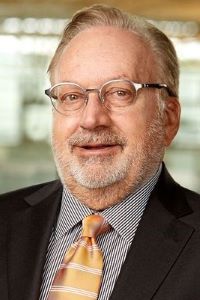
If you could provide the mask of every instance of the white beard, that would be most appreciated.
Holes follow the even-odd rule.
[[[67,140],[65,145],[57,143],[55,135],[53,137],[53,150],[59,174],[63,183],[67,186],[70,176],[74,179],[77,184],[89,189],[103,188],[130,178],[129,186],[132,185],[133,190],[142,185],[155,173],[161,162],[164,154],[164,131],[161,117],[157,116],[147,127],[146,132],[143,136],[134,141],[134,144],[131,145],[131,149],[128,154],[126,150],[127,141],[126,137],[120,136],[108,129],[104,129],[91,132],[86,131],[81,133],[76,133]],[[70,149],[71,145],[84,141],[85,142],[116,142],[122,145],[122,153],[115,155],[110,155],[106,157],[100,155],[87,158],[79,157],[75,156],[71,150],[71,156],[68,151],[67,155],[65,149]]]

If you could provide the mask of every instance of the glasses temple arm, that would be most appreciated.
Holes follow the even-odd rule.
[[[170,97],[176,97],[176,96],[169,87],[165,84],[149,83],[145,84],[144,83],[142,87],[151,88],[155,88],[160,89],[165,88],[167,91]]]

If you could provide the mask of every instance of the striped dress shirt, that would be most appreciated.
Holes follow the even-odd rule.
[[[129,196],[120,203],[101,211],[101,215],[103,215],[112,227],[112,230],[97,237],[97,242],[104,255],[104,265],[101,288],[100,289],[98,300],[108,300],[113,290],[114,286],[126,257],[134,238],[138,226],[149,198],[151,193],[157,183],[161,170],[161,166],[156,174],[142,187]],[[82,219],[95,212],[82,204],[64,187],[60,212],[57,223],[52,232],[47,252],[45,266],[44,266],[42,286],[39,300],[46,300],[51,286],[57,270],[62,262],[65,254],[73,242],[74,242],[80,237],[81,231],[81,225]]]

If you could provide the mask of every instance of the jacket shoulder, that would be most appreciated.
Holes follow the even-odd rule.
[[[20,195],[25,197],[26,196],[36,191],[45,186],[52,185],[60,181],[58,180],[54,180],[52,181],[46,182],[30,186],[21,188],[16,190],[15,190],[0,194],[0,200],[7,199],[9,199],[16,196],[16,195]]]
[[[183,189],[186,196],[188,202],[194,210],[195,209],[199,209],[200,211],[200,194],[191,190],[188,189],[184,187],[180,187]]]
[[[182,186],[173,179],[166,168],[164,164],[163,167],[159,180],[157,184],[157,188],[155,190],[156,193],[164,207],[173,214],[176,218],[180,218],[193,212],[200,213],[200,195],[197,193]]]
[[[0,197],[0,212],[10,209],[16,205],[16,206],[20,207],[20,203],[23,203],[24,205],[24,198],[27,198],[38,191],[45,189],[47,190],[51,190],[55,188],[56,186],[60,186],[61,185],[60,180],[54,180],[52,181],[26,187],[12,191],[5,193],[1,194]]]

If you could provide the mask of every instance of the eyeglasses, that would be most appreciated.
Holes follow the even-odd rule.
[[[98,89],[85,89],[79,85],[75,83],[69,82],[65,82],[59,83],[50,88],[45,90],[45,94],[49,96],[51,100],[53,107],[60,113],[64,115],[68,115],[81,109],[88,103],[89,93],[97,93],[100,100],[103,105],[110,111],[121,111],[135,102],[137,97],[138,91],[143,88],[147,88],[160,89],[165,88],[170,96],[175,96],[166,84],[154,83],[136,83],[132,81],[123,79],[115,79],[117,80],[112,80],[105,83]]]

